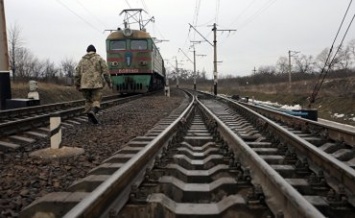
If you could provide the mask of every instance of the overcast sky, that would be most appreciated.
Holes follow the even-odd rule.
[[[105,30],[122,27],[123,16],[118,16],[123,9],[134,8],[143,8],[149,13],[144,15],[147,18],[155,17],[155,23],[148,23],[147,29],[153,37],[162,40],[169,40],[157,44],[169,68],[175,66],[176,57],[180,67],[193,70],[193,66],[179,48],[193,61],[193,54],[190,48],[192,41],[204,41],[199,44],[195,44],[196,54],[205,56],[196,56],[197,70],[205,70],[211,77],[213,70],[213,48],[205,39],[213,43],[212,25],[216,22],[218,30],[237,30],[230,32],[217,31],[217,41],[218,71],[219,75],[245,76],[251,74],[254,67],[275,65],[280,56],[288,57],[288,50],[297,51],[301,54],[317,56],[322,50],[331,46],[335,36],[350,0],[5,0],[5,12],[8,30],[15,25],[20,27],[23,46],[27,48],[37,57],[41,60],[49,59],[57,64],[66,57],[77,61],[83,56],[88,45],[93,44],[97,48],[97,52],[106,58],[105,49],[105,40],[108,34]],[[352,26],[345,40],[345,44],[355,37],[355,28]],[[355,12],[354,3],[349,12],[349,17],[345,23],[346,27]],[[201,37],[189,24],[196,26],[197,31],[206,38]]]

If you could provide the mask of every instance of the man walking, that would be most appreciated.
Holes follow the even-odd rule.
[[[98,124],[97,114],[100,109],[100,105],[102,96],[102,89],[105,85],[105,81],[109,87],[112,88],[112,84],[108,72],[108,68],[106,62],[100,55],[96,54],[96,48],[92,45],[87,46],[87,54],[84,55],[76,68],[75,77],[74,75],[76,89],[82,92],[83,96],[85,99],[85,112],[88,116],[88,120],[94,124]]]

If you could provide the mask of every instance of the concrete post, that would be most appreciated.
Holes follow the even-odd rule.
[[[50,118],[50,133],[51,149],[58,149],[62,147],[61,145],[62,139],[61,123],[61,119],[60,114],[56,113],[54,114],[52,114]]]

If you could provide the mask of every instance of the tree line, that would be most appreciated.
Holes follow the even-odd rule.
[[[39,81],[50,82],[61,82],[71,84],[77,62],[72,59],[68,58],[63,59],[58,65],[49,59],[39,60],[29,49],[24,46],[24,42],[21,36],[21,30],[19,26],[15,25],[8,31],[9,35],[8,37],[9,53],[10,65],[12,72],[12,79],[15,81],[28,81],[28,79],[34,79]]]
[[[28,79],[32,79],[49,82],[63,82],[70,84],[72,80],[77,62],[69,58],[64,58],[58,65],[49,59],[43,60],[39,60],[29,49],[25,47],[21,35],[21,30],[19,26],[15,25],[9,31],[9,54],[13,80],[22,81],[28,81]],[[255,85],[267,83],[271,83],[288,82],[291,69],[291,73],[292,81],[304,80],[313,78],[319,75],[326,62],[330,49],[326,48],[316,56],[301,54],[292,56],[292,66],[289,65],[290,57],[280,56],[274,65],[261,66],[250,75],[241,77],[239,76],[228,75],[219,77],[219,80],[232,80],[240,85]],[[355,39],[352,39],[349,43],[341,48],[335,57],[333,62],[332,69],[327,76],[329,78],[355,76]],[[192,83],[195,76],[192,71],[184,69],[179,69],[178,75],[181,82]],[[201,72],[196,72],[196,82],[208,81],[205,69]],[[169,76],[173,81],[176,80],[177,72],[170,72]]]

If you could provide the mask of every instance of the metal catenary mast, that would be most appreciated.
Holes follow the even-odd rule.
[[[233,29],[223,29],[221,30],[217,29],[217,24],[215,23],[214,22],[212,30],[214,33],[214,37],[213,44],[206,39],[202,34],[197,31],[197,29],[190,24],[189,24],[191,28],[192,28],[207,42],[212,46],[213,46],[214,50],[214,58],[213,62],[214,68],[214,95],[217,95],[218,74],[217,67],[217,31],[223,32],[226,31],[230,32],[235,31],[237,30]]]

